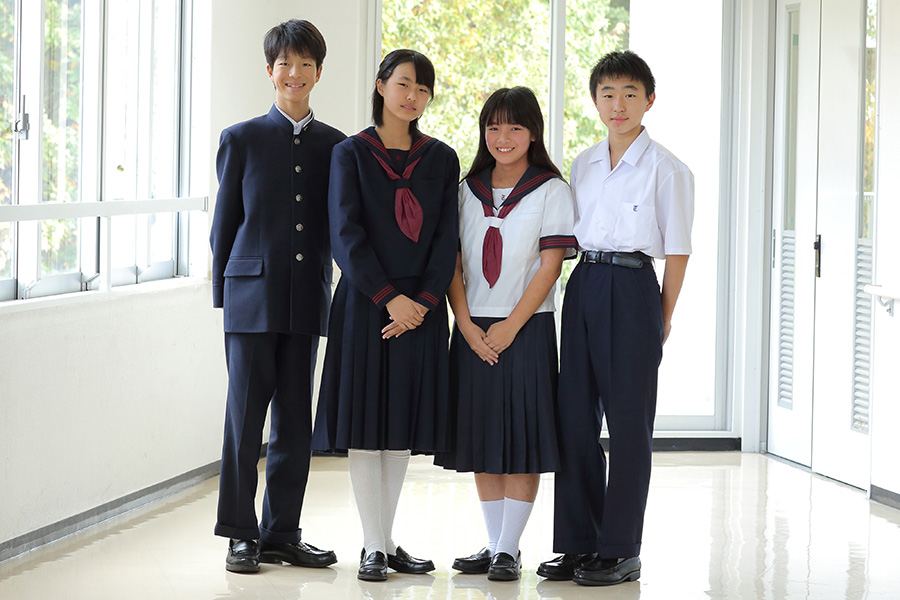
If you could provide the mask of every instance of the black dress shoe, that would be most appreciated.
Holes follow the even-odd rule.
[[[493,581],[514,581],[518,580],[520,576],[521,560],[521,553],[517,551],[517,557],[514,559],[510,554],[503,552],[497,552],[492,559],[489,568],[487,578]]]
[[[629,581],[635,581],[639,579],[641,572],[641,562],[639,556],[620,559],[602,559],[598,558],[584,565],[576,570],[573,577],[575,583],[588,586],[604,586],[613,585]]]
[[[295,566],[319,568],[328,566],[338,562],[335,553],[329,550],[322,550],[301,541],[293,544],[289,543],[276,543],[261,541],[259,551],[259,562],[274,563],[286,562]]]
[[[256,541],[252,540],[237,540],[231,539],[229,542],[229,549],[226,558],[226,563],[225,567],[227,571],[238,573],[256,573],[260,571],[259,560],[259,547]]]
[[[384,553],[378,551],[374,551],[365,556],[365,549],[363,549],[358,572],[358,579],[368,581],[387,581],[387,559]]]
[[[435,566],[431,559],[420,559],[413,557],[406,552],[401,547],[397,546],[396,553],[387,555],[388,566],[392,569],[400,573],[413,574],[423,574],[434,570]]]
[[[452,568],[467,574],[484,574],[488,572],[491,562],[492,555],[490,549],[486,547],[477,552],[466,557],[456,558],[453,563]]]
[[[572,580],[575,569],[597,557],[595,553],[589,554],[566,554],[560,555],[548,561],[542,562],[537,570],[538,575],[547,579],[557,581]]]

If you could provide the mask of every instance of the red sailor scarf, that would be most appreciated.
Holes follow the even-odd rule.
[[[494,208],[491,181],[492,168],[488,168],[476,174],[467,177],[466,182],[472,193],[481,201],[485,217],[489,219],[489,225],[483,243],[482,263],[484,276],[490,287],[494,286],[500,275],[502,258],[502,238],[499,228],[501,219],[505,218],[523,197],[535,190],[548,181],[558,176],[551,171],[533,166],[529,166],[509,195],[503,202],[498,215],[494,217]]]
[[[395,201],[394,210],[396,220],[403,234],[414,242],[418,241],[423,221],[423,214],[420,203],[412,192],[410,185],[410,178],[416,166],[427,149],[434,142],[433,138],[424,135],[414,140],[408,154],[407,161],[400,175],[390,165],[390,155],[375,131],[373,126],[355,135],[364,142],[390,179],[396,182]]]

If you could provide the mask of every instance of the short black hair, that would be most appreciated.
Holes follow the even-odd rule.
[[[647,97],[655,92],[655,80],[649,67],[643,59],[631,50],[624,51],[613,51],[603,56],[595,65],[590,76],[590,91],[592,99],[596,102],[596,91],[599,84],[605,79],[615,80],[624,77],[641,82],[644,86]]]
[[[527,154],[528,164],[546,169],[561,177],[561,174],[550,158],[544,143],[544,119],[537,99],[531,88],[517,86],[512,88],[502,88],[497,90],[489,97],[481,111],[479,119],[479,141],[477,153],[466,176],[473,176],[487,168],[493,168],[496,163],[487,146],[485,135],[488,127],[495,124],[516,124],[526,128],[535,139],[529,146]]]
[[[397,66],[407,62],[412,63],[415,71],[416,84],[425,86],[429,89],[430,97],[434,98],[435,71],[432,62],[424,55],[417,51],[408,49],[398,49],[387,54],[380,64],[376,77],[376,84],[372,94],[372,119],[376,126],[383,126],[384,97],[377,90],[377,81],[380,80],[384,83],[388,80]],[[419,117],[410,122],[409,133],[421,134],[418,128]]]
[[[292,51],[300,56],[309,57],[315,60],[317,68],[322,65],[326,55],[326,44],[322,35],[316,27],[307,20],[291,19],[272,28],[268,31],[264,39],[264,51],[269,67],[273,67],[276,60],[282,55]]]

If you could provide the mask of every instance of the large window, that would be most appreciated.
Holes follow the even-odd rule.
[[[436,99],[423,118],[423,130],[446,141],[458,151],[464,173],[477,149],[478,114],[486,98],[497,88],[523,84],[532,88],[539,98],[547,121],[547,142],[554,160],[566,176],[576,154],[607,135],[590,97],[589,74],[597,59],[611,50],[632,49],[648,61],[657,80],[656,103],[643,119],[652,138],[673,152],[693,170],[696,185],[693,254],[660,371],[657,429],[671,430],[729,430],[731,423],[725,400],[725,370],[723,333],[728,329],[721,307],[723,295],[720,257],[720,166],[722,87],[722,0],[699,0],[686,12],[684,4],[667,0],[506,0],[497,3],[474,0],[382,0],[382,54],[399,47],[411,47],[431,57],[437,72]],[[575,262],[567,261],[564,267],[564,279]],[[683,92],[699,85],[703,91]],[[702,109],[696,102],[703,95]]]
[[[190,11],[190,0],[0,0],[0,108],[4,117],[0,132],[0,206],[35,207],[35,212],[0,212],[0,301],[93,289],[101,285],[123,285],[178,275],[179,252],[186,242],[177,233],[186,229],[178,212],[151,213],[139,208],[93,211],[89,203],[173,199],[186,195],[181,168],[188,113],[182,109],[185,88],[182,65],[186,42],[184,22]],[[79,205],[81,209],[66,208],[62,205]]]

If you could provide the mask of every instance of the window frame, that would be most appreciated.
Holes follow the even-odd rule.
[[[44,25],[45,3],[16,0],[14,66],[15,114],[28,113],[31,122],[26,140],[14,131],[12,204],[0,206],[0,222],[10,223],[12,278],[0,280],[0,302],[91,290],[108,290],[115,286],[190,275],[189,239],[191,211],[207,211],[208,197],[189,195],[189,160],[191,145],[191,41],[193,0],[178,0],[176,29],[175,120],[172,126],[175,149],[172,168],[174,175],[174,197],[150,199],[136,197],[114,202],[106,197],[103,175],[107,159],[105,137],[107,130],[107,87],[117,74],[108,72],[108,10],[111,0],[82,0],[81,108],[81,157],[98,157],[94,160],[80,160],[79,202],[42,202],[41,183],[43,144],[43,80],[45,33]],[[46,275],[41,273],[41,221],[79,218],[79,258],[75,272]],[[124,233],[112,224],[113,216],[132,215],[136,222],[134,237],[134,265],[123,270],[112,269],[111,238]],[[153,217],[172,220],[171,259],[151,261],[150,221]],[[156,6],[154,0],[143,0],[141,13],[151,15]],[[139,146],[149,146],[153,141],[137,137],[134,150],[141,153]],[[152,119],[152,108],[146,108],[146,116]],[[141,96],[139,102],[145,103],[153,99]],[[144,131],[151,131],[148,125],[141,125]]]

